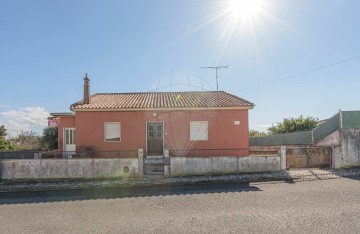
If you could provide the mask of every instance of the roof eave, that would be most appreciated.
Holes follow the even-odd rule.
[[[253,109],[253,105],[249,106],[229,107],[202,107],[188,108],[190,107],[184,108],[175,108],[177,107],[171,108],[73,108],[72,110],[76,112],[76,111],[83,112],[88,112],[95,111],[93,112],[100,111],[125,111],[123,112],[130,111],[180,111],[195,111],[199,110],[203,111],[208,110],[244,110]]]
[[[50,113],[50,116],[55,117],[60,117],[69,116],[73,116],[76,114],[73,112],[61,112],[59,113]]]

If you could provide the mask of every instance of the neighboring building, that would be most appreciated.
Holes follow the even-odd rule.
[[[87,149],[99,151],[115,151],[144,149],[146,155],[163,155],[164,149],[168,149],[172,152],[184,155],[190,150],[199,149],[247,149],[249,145],[248,138],[248,110],[253,108],[253,103],[226,92],[222,91],[163,92],[119,93],[98,93],[90,96],[90,88],[89,79],[86,74],[84,81],[84,99],[69,106],[72,112],[68,113],[52,113],[52,118],[57,120],[59,132],[59,150],[83,152]]]

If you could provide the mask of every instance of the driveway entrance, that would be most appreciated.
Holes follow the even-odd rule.
[[[287,157],[286,161],[287,169],[296,168],[331,168],[332,148],[330,147],[309,147],[305,146],[303,147],[290,147],[286,149],[286,157]]]

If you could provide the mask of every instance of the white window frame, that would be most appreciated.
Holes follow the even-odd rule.
[[[189,131],[190,137],[190,141],[208,141],[208,121],[190,121],[190,133]],[[198,136],[198,134],[192,135],[192,128],[194,128],[194,125],[197,124],[203,124],[205,123],[206,125],[206,133],[204,129],[204,134],[202,134]]]
[[[63,136],[64,150],[66,145],[76,145],[76,128],[63,128]],[[69,137],[69,138],[66,137],[66,132],[69,131],[69,135],[70,133],[72,136],[70,137],[70,134]],[[67,138],[69,140],[69,144],[66,144],[66,142]],[[73,140],[70,143],[71,138]]]
[[[119,122],[104,122],[104,142],[117,142],[121,142],[121,123]],[[106,131],[107,127],[106,129],[107,124],[118,124],[119,126],[119,139],[118,141],[116,140],[117,141],[111,140],[107,140],[107,133]]]

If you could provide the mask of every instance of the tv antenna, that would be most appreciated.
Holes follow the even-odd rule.
[[[226,68],[227,70],[229,67],[229,65],[225,65],[227,66],[220,66],[204,67],[200,67],[200,69],[215,69],[216,73],[216,82],[217,92],[218,90],[218,69]]]

